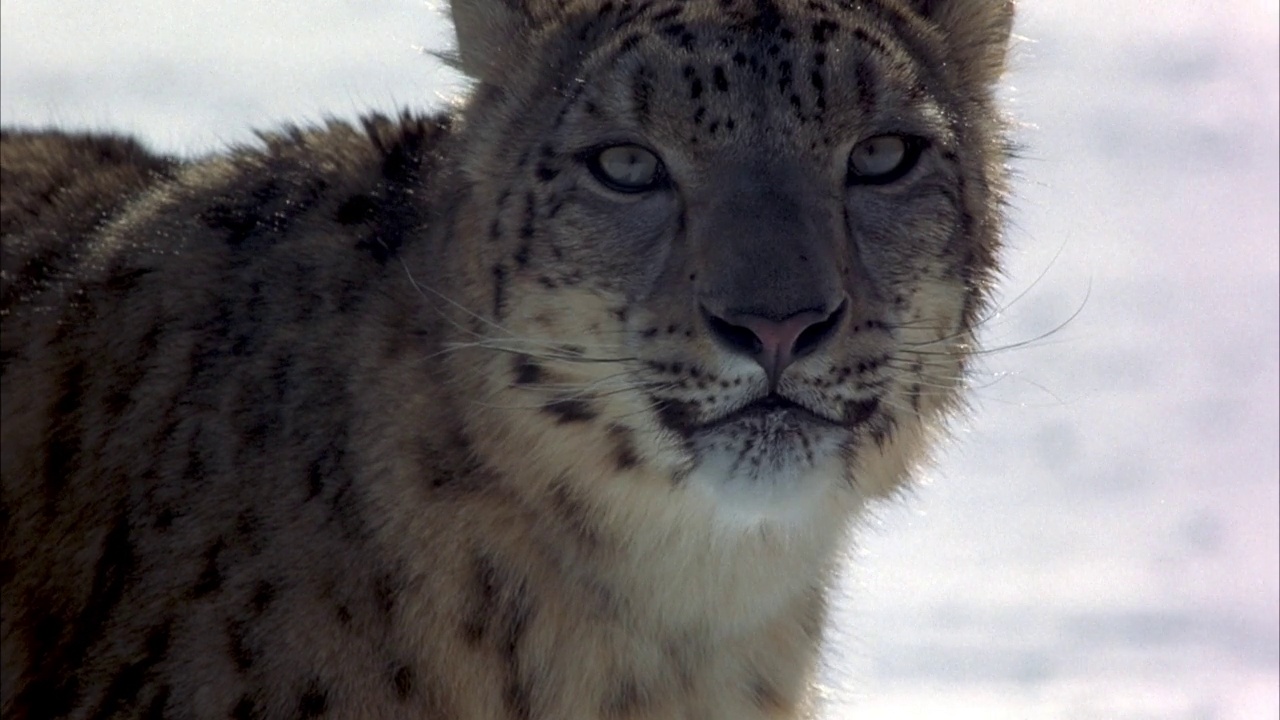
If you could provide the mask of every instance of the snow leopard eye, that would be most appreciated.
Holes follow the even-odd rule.
[[[925,146],[924,141],[919,138],[901,135],[887,134],[872,137],[857,144],[850,153],[848,164],[848,185],[873,185],[890,183],[906,175],[916,164]]]
[[[604,148],[588,158],[588,166],[594,176],[607,187],[618,192],[637,193],[654,189],[660,184],[663,174],[662,164],[654,153],[642,147],[632,144],[622,144]]]

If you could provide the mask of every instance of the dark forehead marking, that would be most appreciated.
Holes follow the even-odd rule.
[[[869,49],[882,55],[891,56],[890,51],[885,42],[877,37],[873,37],[865,28],[859,27],[853,30],[853,37]]]
[[[871,114],[876,104],[876,78],[866,64],[860,64],[855,71],[855,78],[858,94],[857,102],[861,111],[866,114]]]
[[[656,40],[684,58],[715,45],[725,54],[719,63],[701,54],[697,66],[679,62],[684,78],[684,97],[696,104],[690,116],[692,124],[712,132],[733,127],[727,118],[711,117],[703,105],[708,90],[727,94],[733,77],[725,70],[738,68],[772,84],[800,120],[820,119],[827,110],[833,84],[840,85],[831,49],[836,42],[857,48],[850,59],[856,63],[851,79],[856,87],[858,108],[870,113],[881,93],[883,79],[875,66],[907,65],[911,57],[929,59],[944,51],[935,28],[911,10],[876,3],[835,0],[836,5],[812,0],[802,12],[785,12],[776,0],[720,0],[720,20],[689,20],[687,2],[670,5],[605,3],[599,13],[609,19],[584,32],[600,40],[606,56],[590,64],[602,70],[619,61],[631,66],[623,92],[634,118],[642,127],[650,124],[653,104],[659,99],[653,67],[636,57],[635,51]],[[938,71],[921,62],[915,66],[913,90],[918,97],[924,89],[935,86]],[[564,114],[584,92],[589,100],[591,83],[580,80],[563,87]],[[658,31],[644,34],[637,31],[634,22],[640,18]],[[803,43],[804,49],[791,45],[794,40]]]
[[[810,26],[808,36],[815,48],[813,59],[816,64],[825,64],[826,56],[823,48],[836,38],[848,32],[856,42],[870,54],[879,55],[888,62],[900,62],[903,55],[907,54],[907,50],[875,29],[870,29],[862,23],[863,18],[854,18],[845,24],[822,16]]]
[[[589,44],[593,36],[612,48],[611,61],[634,49],[656,24],[657,35],[667,35],[687,50],[693,50],[692,43],[696,38],[681,20],[686,3],[656,4],[652,2],[628,3],[603,2],[595,12],[579,15],[569,21],[578,40]],[[916,13],[888,4],[855,0],[834,0],[837,10],[827,3],[811,0],[806,4],[805,15],[819,17],[805,29],[810,39],[820,44],[826,42],[840,26],[837,20],[844,19],[851,27],[866,19],[888,30],[910,48],[911,53],[922,59],[934,59],[940,49],[931,25]],[[786,42],[796,36],[794,30],[787,25],[788,18],[775,0],[720,0],[721,14],[729,23],[758,36],[768,36]],[[639,21],[653,24],[649,28],[636,28],[633,23]],[[606,39],[611,35],[618,37],[625,32],[625,36],[614,40]],[[805,22],[803,18],[792,18],[792,22]],[[778,49],[768,48],[775,56]]]
[[[835,22],[826,18],[822,18],[812,24],[810,36],[813,42],[820,44],[826,43],[836,32],[840,26]]]
[[[690,52],[694,51],[696,47],[697,35],[689,30],[687,25],[683,23],[670,23],[660,28],[660,32],[677,44],[683,49]]]
[[[721,65],[716,65],[713,69],[713,81],[717,90],[721,92],[726,92],[729,87],[728,81],[724,69]]]
[[[683,10],[683,5],[678,3],[670,7],[657,13],[653,16],[652,20],[659,22],[675,18],[682,14]]]
[[[637,69],[632,78],[631,95],[634,112],[639,122],[644,126],[648,123],[652,99],[654,91],[652,80],[647,66],[642,66]]]
[[[783,19],[781,11],[773,0],[754,0],[756,14],[749,26],[754,30],[769,34],[776,33],[783,25]]]
[[[936,30],[922,17],[914,12],[879,3],[858,2],[853,0],[836,0],[839,5],[847,10],[856,18],[866,18],[887,29],[905,52],[919,61],[919,66],[927,70],[944,65],[942,55],[943,45],[936,36]]]

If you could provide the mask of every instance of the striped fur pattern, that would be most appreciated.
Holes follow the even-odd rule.
[[[1013,7],[1007,0],[453,0],[458,66],[474,80],[467,100],[447,116],[383,118],[265,134],[259,144],[197,161],[158,157],[125,137],[7,130],[3,135],[2,440],[2,697],[4,718],[315,718],[471,720],[798,718],[814,714],[811,687],[836,557],[862,504],[902,486],[959,400],[964,367],[997,268],[1005,151],[992,89],[1003,67]]]

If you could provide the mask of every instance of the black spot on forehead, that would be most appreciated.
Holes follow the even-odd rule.
[[[225,543],[220,537],[206,549],[203,556],[204,566],[192,592],[194,597],[203,597],[222,588],[223,578],[219,565],[219,557],[225,548]]]
[[[628,52],[638,46],[643,39],[643,35],[639,33],[633,33],[620,42],[619,47],[619,52],[622,53]]]
[[[414,687],[413,682],[413,671],[406,665],[399,665],[394,670],[391,677],[391,683],[396,695],[399,700],[404,700],[408,698],[412,695]]]
[[[232,711],[232,717],[236,720],[256,720],[262,716],[255,700],[250,695],[246,694],[241,696]]]
[[[721,92],[726,92],[729,88],[729,84],[723,67],[718,65],[713,68],[713,81],[717,90]]]
[[[328,708],[328,691],[318,678],[313,678],[298,699],[296,714],[297,718],[315,718],[324,715]]]
[[[855,72],[855,81],[858,94],[858,103],[863,112],[870,113],[873,109],[876,103],[877,85],[875,77],[866,65],[859,65]]]
[[[811,39],[816,43],[820,44],[825,43],[833,36],[840,26],[833,21],[823,18],[813,23],[811,30]]]
[[[250,606],[256,614],[261,614],[268,608],[274,599],[276,594],[276,587],[269,581],[261,579],[255,587]]]
[[[754,0],[754,8],[757,15],[748,23],[748,27],[754,31],[770,34],[775,33],[783,24],[782,14],[774,0]]]
[[[864,28],[856,28],[853,32],[854,38],[868,48],[874,51],[886,56],[890,55],[889,49],[882,40],[869,34]]]
[[[683,12],[683,5],[679,4],[676,4],[655,14],[652,19],[655,21],[659,22],[677,17]]]
[[[258,653],[248,642],[248,626],[244,621],[234,620],[229,622],[226,628],[228,652],[237,670],[242,673],[248,671],[258,659]]]
[[[645,122],[648,117],[652,100],[654,93],[653,84],[646,67],[641,67],[635,74],[632,80],[631,93],[635,114],[641,122]]]
[[[669,25],[662,27],[660,31],[667,36],[680,47],[685,50],[691,52],[695,51],[698,35],[690,31],[686,25],[682,23],[674,23]]]

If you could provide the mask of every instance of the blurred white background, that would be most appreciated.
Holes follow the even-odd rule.
[[[838,718],[1260,719],[1280,717],[1280,259],[1280,32],[1276,0],[1031,0],[1022,4],[1012,72],[1004,90],[1024,147],[1009,233],[1008,270],[1000,312],[984,328],[989,353],[975,373],[974,411],[918,487],[894,502],[880,504],[851,552],[828,656],[829,715]],[[6,125],[123,130],[139,134],[159,150],[195,155],[251,139],[251,129],[379,110],[440,107],[459,92],[458,79],[421,51],[448,47],[450,27],[422,0],[121,0],[0,0],[0,119]]]

